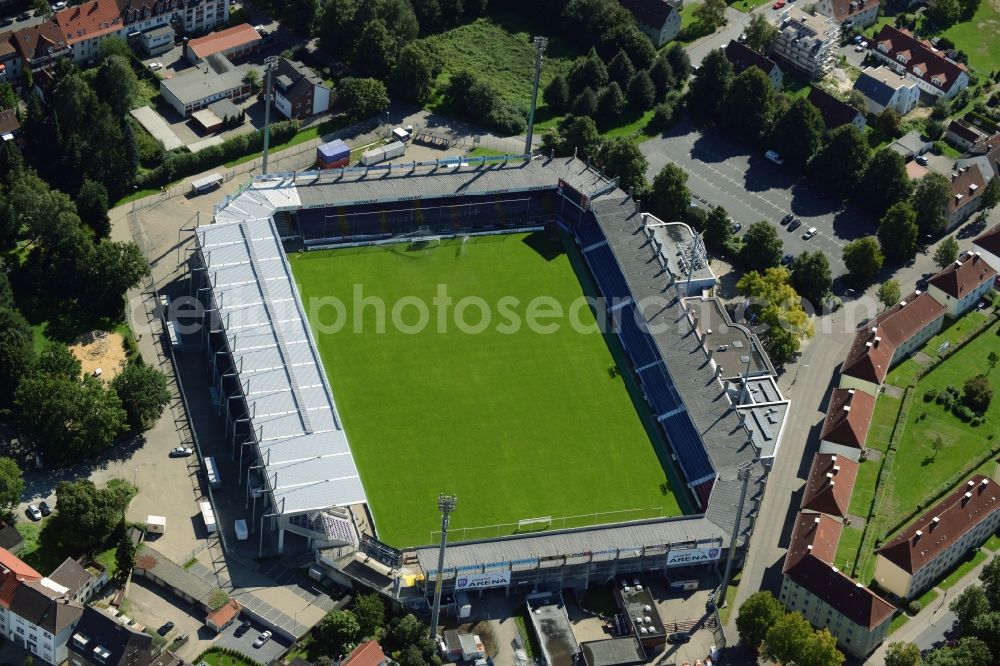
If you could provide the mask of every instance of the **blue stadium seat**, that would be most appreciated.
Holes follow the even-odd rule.
[[[606,245],[588,252],[584,256],[605,298],[609,300],[630,298],[631,294],[626,281],[620,269],[610,248]]]

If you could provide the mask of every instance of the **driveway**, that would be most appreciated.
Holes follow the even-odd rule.
[[[856,209],[843,207],[841,202],[807,182],[789,166],[779,167],[755,151],[749,154],[748,149],[716,129],[710,128],[700,132],[685,120],[662,136],[644,142],[639,146],[649,163],[647,178],[651,181],[659,170],[668,163],[675,163],[688,174],[688,186],[691,191],[713,205],[722,205],[734,220],[743,224],[744,228],[763,219],[776,224],[789,212],[801,220],[802,226],[791,233],[782,227],[779,233],[785,245],[785,252],[796,255],[807,250],[822,250],[828,257],[834,277],[847,273],[842,258],[843,247],[852,240],[875,231],[875,222]],[[818,235],[807,241],[801,236],[810,226],[819,229]]]

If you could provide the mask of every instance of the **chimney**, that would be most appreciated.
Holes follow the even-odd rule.
[[[969,189],[970,196],[974,195],[974,194],[978,189],[978,185],[976,184],[970,184]]]
[[[834,475],[832,472],[825,473],[827,478],[832,480],[832,479]]]
[[[914,542],[918,541],[922,536],[923,534],[922,530],[918,529],[915,533],[914,538]]]
[[[967,486],[970,488],[974,486],[975,484],[973,480],[972,482],[971,478],[967,483]]]
[[[906,300],[902,300],[900,303],[901,308],[902,307],[906,306],[907,302]]]
[[[940,518],[936,516],[932,518],[932,519],[930,527],[930,530],[934,531],[933,530],[940,522]]]
[[[848,391],[848,395],[853,396],[855,393],[855,389],[849,389]]]
[[[962,503],[963,505],[969,500],[973,497],[971,492],[966,492],[963,497]]]
[[[851,408],[851,406],[849,405],[844,405],[843,410],[845,413],[850,412]],[[868,343],[869,345],[872,343]]]
[[[814,525],[817,525],[821,522],[821,518],[818,516],[814,518]]]
[[[836,473],[840,471],[840,466],[838,465],[834,465],[833,467],[834,473]]]

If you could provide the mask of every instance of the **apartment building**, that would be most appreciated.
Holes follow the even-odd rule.
[[[734,74],[738,75],[751,66],[756,66],[767,75],[771,82],[772,88],[776,91],[780,91],[783,86],[783,74],[780,68],[774,60],[751,49],[745,45],[735,40],[731,40],[725,49],[725,55],[733,66]]]
[[[680,2],[673,3],[666,0],[620,0],[621,4],[633,15],[640,30],[646,34],[658,49],[675,38],[681,29]]]
[[[827,412],[821,433],[820,453],[838,455],[855,462],[859,461],[861,455],[865,450],[865,443],[870,426],[875,404],[875,396],[861,389],[847,388],[835,388],[831,394]]]
[[[899,74],[905,76],[915,82],[920,89],[936,97],[952,98],[969,85],[969,75],[963,66],[949,59],[941,52],[932,47],[929,43],[919,40],[907,31],[885,24],[872,41],[871,53]]]
[[[987,176],[976,162],[960,168],[951,175],[951,184],[952,195],[946,207],[947,229],[952,229],[966,220],[979,210],[982,202],[982,196],[988,181]]]
[[[822,78],[834,67],[839,46],[840,26],[828,17],[820,15],[809,15],[795,7],[780,14],[777,20],[778,33],[771,47],[771,53],[780,60],[812,79]]]
[[[967,252],[960,255],[957,260],[932,277],[928,282],[928,292],[945,307],[949,316],[956,317],[972,308],[993,286],[997,277],[997,271],[977,252]]]
[[[985,232],[973,240],[973,251],[980,255],[994,270],[1000,273],[1000,223]]]
[[[874,114],[879,114],[890,107],[902,116],[914,109],[919,99],[919,89],[916,82],[884,66],[873,68],[869,67],[864,69],[854,84],[854,89],[860,92],[865,98],[867,111]]]
[[[152,639],[150,635],[123,624],[118,618],[98,609],[88,606],[84,610],[68,645],[68,653],[71,666],[148,666],[151,662]]]
[[[800,508],[805,512],[810,511],[846,519],[848,515],[849,503],[858,472],[859,463],[843,456],[821,453],[815,455],[806,483]]]
[[[855,126],[859,131],[864,132],[866,125],[866,119],[863,113],[816,86],[812,86],[808,95],[808,99],[820,112],[825,124],[827,132],[842,126],[850,124]]]
[[[877,19],[881,0],[820,0],[816,5],[817,12],[832,19],[845,28],[863,28],[874,24]]]

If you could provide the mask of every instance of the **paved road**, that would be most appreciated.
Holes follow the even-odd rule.
[[[717,32],[697,40],[686,47],[692,63],[697,66],[710,51],[717,48],[723,48],[732,40],[737,39],[744,30],[752,14],[739,11],[728,6],[726,12],[727,24]],[[762,14],[773,23],[778,12],[772,9],[770,5],[763,5],[756,8],[753,13]]]
[[[714,205],[722,205],[736,221],[746,227],[763,219],[776,223],[789,212],[801,219],[803,225],[793,232],[782,229],[780,233],[785,245],[785,251],[796,255],[803,251],[821,249],[827,254],[835,277],[846,272],[842,259],[842,246],[854,239],[873,232],[875,223],[868,215],[852,207],[844,208],[841,202],[823,192],[797,175],[792,168],[776,166],[756,151],[741,145],[720,131],[710,128],[700,132],[684,120],[665,135],[644,142],[639,146],[649,162],[647,177],[650,181],[666,163],[676,163],[688,173],[688,186],[692,192]],[[808,241],[802,240],[802,233],[810,227],[816,227],[820,234]]]

